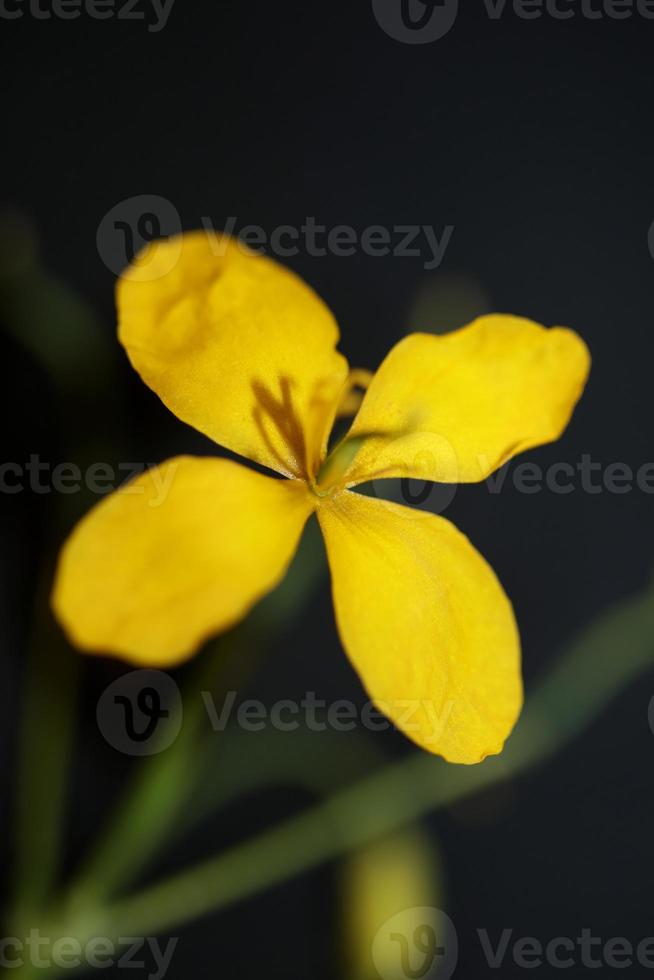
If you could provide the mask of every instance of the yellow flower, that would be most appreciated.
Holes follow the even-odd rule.
[[[340,336],[333,316],[316,294],[295,275],[268,258],[246,254],[234,241],[197,232],[154,243],[128,268],[118,285],[119,336],[136,371],[178,417],[228,449],[288,478],[269,477],[225,459],[180,457],[165,462],[98,504],[77,526],[62,550],[53,593],[53,609],[73,642],[85,651],[118,654],[135,665],[167,667],[187,659],[209,636],[234,624],[283,577],[308,517],[315,512],[325,539],[339,633],[350,659],[375,704],[417,744],[454,762],[473,763],[500,751],[517,718],[522,702],[519,638],[510,604],[491,568],[460,532],[446,519],[354,492],[350,489],[371,479],[401,476],[451,483],[481,481],[519,451],[556,439],[566,425],[589,372],[589,351],[574,332],[504,315],[487,316],[447,336],[411,334],[392,349],[373,378],[345,442],[328,458],[328,439],[340,406],[351,407],[353,383],[363,380],[334,348]]]

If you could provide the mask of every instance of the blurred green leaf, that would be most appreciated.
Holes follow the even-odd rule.
[[[72,390],[94,391],[107,368],[114,359],[113,345],[89,305],[72,290],[43,268],[39,257],[36,233],[28,219],[18,211],[0,212],[0,318],[5,326],[46,370],[53,381],[68,393]]]

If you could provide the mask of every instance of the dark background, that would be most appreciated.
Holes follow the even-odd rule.
[[[42,266],[82,297],[113,344],[113,275],[97,253],[96,234],[101,218],[118,203],[139,194],[159,194],[174,204],[186,229],[206,215],[220,228],[231,214],[243,225],[300,225],[311,215],[325,225],[455,225],[441,270],[426,274],[420,258],[299,256],[289,261],[327,300],[342,326],[342,349],[352,363],[373,368],[402,334],[417,290],[442,275],[465,274],[486,290],[495,309],[574,327],[590,346],[595,362],[587,391],[563,440],[529,455],[542,465],[582,458],[640,466],[651,459],[654,262],[647,243],[654,212],[654,139],[652,133],[654,20],[521,19],[508,9],[499,21],[488,19],[481,2],[466,1],[450,34],[430,45],[404,45],[383,33],[368,3],[176,2],[164,31],[151,34],[143,22],[0,19],[4,145],[0,199],[34,223]],[[646,720],[653,679],[645,678],[618,697],[580,740],[485,805],[480,800],[427,819],[445,855],[450,913],[460,936],[459,978],[491,976],[474,939],[477,927],[547,940],[592,928],[594,935],[639,940],[654,933],[651,891],[654,738]],[[480,487],[461,488],[447,513],[492,562],[514,603],[523,637],[527,691],[567,639],[613,601],[639,590],[652,573],[653,543],[652,497],[637,489],[625,494],[520,495],[508,483],[497,496]],[[278,977],[287,980],[344,976],[337,953],[336,869],[326,867],[183,931],[168,977]],[[3,459],[26,461],[32,451],[54,461],[65,457],[76,424],[85,435],[115,425],[128,459],[152,461],[205,447],[145,389],[116,348],[115,374],[89,373],[85,380],[100,404],[110,383],[121,390],[119,418],[64,410],[41,364],[6,330],[1,354]],[[27,493],[1,499],[2,762],[9,772],[16,742],[17,698],[40,556],[61,536],[50,498]],[[301,617],[273,643],[267,683],[272,696],[294,696],[311,689],[326,697],[363,697],[335,634],[328,588],[322,588]],[[121,766],[93,730],[93,701],[110,669],[95,663],[86,667],[84,786],[76,788],[67,862],[92,834],[121,777]],[[306,800],[281,789],[204,825],[187,852],[194,857],[220,849],[222,842],[292,812]],[[404,750],[396,737],[379,738],[390,757]],[[502,977],[524,974],[507,962]]]

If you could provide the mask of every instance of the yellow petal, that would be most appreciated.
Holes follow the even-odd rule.
[[[316,294],[290,271],[270,259],[247,253],[243,246],[224,236],[196,232],[151,243],[127,270],[117,286],[119,336],[136,371],[177,416],[227,448],[285,474],[299,476],[316,469],[330,429],[347,372],[347,361],[334,349],[340,335],[333,316]]]
[[[343,644],[373,701],[394,723],[421,747],[445,757],[449,762],[474,763],[500,751],[517,718],[522,702],[519,639],[511,606],[491,568],[453,524],[440,517],[346,491],[323,502],[317,512],[327,545],[337,623]]]
[[[188,658],[206,638],[238,621],[284,574],[313,505],[304,483],[266,477],[225,459],[177,457],[145,473],[98,504],[76,527],[61,552],[53,594],[53,609],[74,644],[89,652],[114,653],[138,665],[166,667]]]
[[[559,438],[585,385],[591,360],[585,344],[573,331],[559,327],[548,329],[526,319],[502,315],[481,317],[467,327],[443,336],[412,334],[394,346],[373,379],[349,436],[366,438],[346,476],[348,486],[376,477],[414,477],[449,483],[464,483],[481,481],[517,453]]]

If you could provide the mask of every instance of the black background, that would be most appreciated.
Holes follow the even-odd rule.
[[[3,105],[2,199],[31,218],[38,233],[42,263],[92,305],[112,338],[114,276],[97,253],[96,234],[101,218],[120,201],[138,194],[159,194],[174,204],[186,229],[208,216],[218,228],[233,214],[241,225],[301,225],[308,215],[327,226],[419,223],[455,229],[440,272],[468,274],[484,287],[496,309],[572,326],[586,339],[595,360],[587,391],[563,440],[529,455],[543,466],[556,461],[625,462],[636,468],[651,459],[654,268],[647,234],[654,217],[654,145],[652,131],[654,20],[521,19],[509,10],[495,22],[478,2],[467,1],[449,35],[430,45],[404,45],[383,33],[368,3],[208,2],[177,0],[165,29],[154,34],[140,21],[0,19]],[[476,928],[547,938],[578,935],[585,926],[601,937],[624,936],[634,943],[654,933],[651,890],[654,844],[651,828],[654,738],[647,725],[651,677],[623,692],[585,735],[552,761],[516,781],[485,808],[479,801],[427,820],[445,855],[450,912],[460,937],[459,978],[490,975],[475,940]],[[635,489],[628,493],[519,494],[508,483],[497,496],[480,487],[461,488],[448,513],[494,565],[514,603],[522,632],[527,690],[566,640],[610,603],[643,587],[652,569],[652,496]],[[335,867],[318,870],[184,931],[168,977],[308,978],[344,976],[336,954]],[[313,256],[301,253],[289,263],[325,297],[342,325],[342,349],[352,363],[373,368],[404,331],[412,299],[427,277],[419,258]],[[15,748],[16,701],[38,558],[50,528],[51,500],[27,494],[2,498],[2,759],[8,771]],[[314,689],[325,697],[363,696],[340,648],[326,586],[272,648],[267,689],[283,697]],[[4,458],[25,461],[33,451],[56,461],[67,439],[53,408],[54,396],[36,361],[8,336],[2,350]],[[119,426],[129,458],[151,461],[204,446],[143,387],[117,353],[117,381],[126,396]],[[68,862],[93,832],[121,771],[98,740],[88,745],[84,764],[96,781],[76,789]],[[194,858],[295,809],[304,799],[282,790],[207,825],[188,849]],[[85,681],[90,699],[101,685],[93,664]],[[392,755],[402,750],[390,736],[382,747]],[[82,722],[92,734],[92,701]],[[505,963],[503,978],[525,973]],[[104,421],[78,419],[85,431]],[[90,380],[100,397],[105,377]]]

